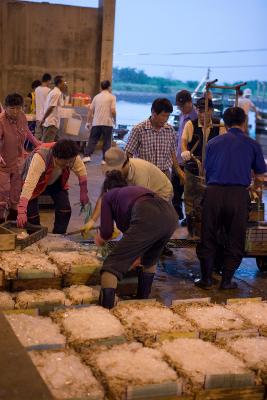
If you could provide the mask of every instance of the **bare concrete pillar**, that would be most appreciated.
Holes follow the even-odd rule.
[[[115,10],[116,0],[99,0],[99,13],[101,24],[101,28],[100,30],[102,34],[101,41],[100,71],[99,84],[103,80],[109,79],[108,80],[112,81],[112,76],[113,54],[114,36],[115,14]]]

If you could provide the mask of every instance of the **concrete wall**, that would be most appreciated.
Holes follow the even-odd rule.
[[[16,91],[24,95],[30,91],[31,82],[36,79],[40,79],[44,72],[49,72],[54,76],[60,74],[64,75],[68,83],[70,92],[82,91],[94,96],[99,90],[99,84],[102,79],[112,79],[112,59],[114,34],[115,0],[99,0],[99,8],[86,8],[40,3],[33,3],[10,0],[0,0],[0,102],[9,93]]]

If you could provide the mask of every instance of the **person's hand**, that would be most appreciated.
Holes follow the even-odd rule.
[[[90,232],[94,227],[95,221],[92,219],[90,219],[83,227],[81,230],[82,235],[84,239],[86,239],[90,236]]]
[[[85,124],[85,128],[89,131],[90,131],[92,126],[91,123],[88,122]]]
[[[28,199],[24,197],[21,197],[18,205],[17,212],[18,210],[17,221],[17,227],[22,228],[26,225],[27,221],[27,213]]]
[[[185,161],[189,161],[191,157],[191,155],[190,151],[186,150],[187,151],[183,151],[181,154],[182,159]]]
[[[94,238],[95,244],[99,247],[100,247],[104,246],[105,242],[104,238],[103,240],[102,238],[99,231],[98,230],[95,236],[95,240]]]
[[[0,165],[4,166],[5,168],[6,164],[2,156],[0,154]]]
[[[180,181],[180,185],[184,185],[185,181],[185,173],[182,171],[181,170],[178,174]]]
[[[82,206],[85,206],[88,202],[89,204],[89,199],[87,185],[87,177],[85,176],[81,177],[79,177],[80,193],[80,202]]]

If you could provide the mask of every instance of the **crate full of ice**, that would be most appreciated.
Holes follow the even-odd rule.
[[[40,289],[38,290],[29,290],[18,292],[15,296],[16,301],[15,308],[21,309],[42,307],[48,305],[54,306],[58,305],[62,305],[65,303],[66,299],[64,292],[60,290],[54,289]]]
[[[99,297],[99,287],[92,287],[84,285],[73,285],[68,288],[64,289],[65,294],[71,304],[88,304],[93,303],[97,301]]]

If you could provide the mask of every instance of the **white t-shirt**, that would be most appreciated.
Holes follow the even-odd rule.
[[[36,108],[35,106],[36,112],[36,119],[37,121],[41,121],[43,119],[44,113],[45,101],[49,92],[50,92],[50,88],[46,86],[40,86],[35,89],[35,102]]]
[[[54,107],[52,111],[48,117],[46,118],[43,127],[47,127],[52,125],[58,128],[60,127],[60,109],[64,104],[63,95],[59,88],[57,87],[56,87],[48,93],[45,103],[44,112],[45,114],[49,107]]]
[[[116,111],[116,97],[113,95],[107,90],[103,90],[102,92],[95,96],[90,106],[90,109],[93,113],[93,117],[92,126],[113,126],[113,123],[112,110]]]
[[[248,98],[244,97],[239,97],[238,100],[238,106],[242,108],[246,114],[247,116],[251,108],[255,107],[254,103]]]

